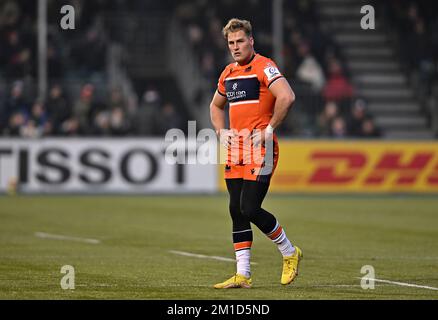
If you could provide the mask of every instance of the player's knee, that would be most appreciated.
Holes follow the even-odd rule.
[[[244,216],[246,216],[250,221],[254,221],[256,215],[260,208],[256,206],[252,203],[248,201],[247,202],[243,202],[240,207],[240,210]]]
[[[240,204],[230,203],[229,206],[229,211],[232,219],[234,220],[238,218],[241,214],[240,208]]]

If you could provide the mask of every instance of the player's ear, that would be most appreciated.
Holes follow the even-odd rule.
[[[254,39],[251,35],[249,38],[250,42],[251,45],[254,46]]]

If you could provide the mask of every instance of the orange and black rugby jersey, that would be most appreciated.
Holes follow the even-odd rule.
[[[239,130],[246,129],[250,131],[254,129],[264,129],[269,123],[274,110],[275,98],[269,90],[269,87],[277,80],[283,76],[279,71],[275,63],[270,59],[256,53],[248,64],[240,66],[237,62],[229,64],[224,70],[221,75],[218,82],[218,93],[227,98],[229,105],[230,128]]]

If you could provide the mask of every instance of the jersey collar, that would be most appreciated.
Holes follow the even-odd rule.
[[[255,57],[259,55],[259,54],[254,52],[254,53],[250,59],[247,64],[243,65],[239,65],[236,61],[235,65],[240,69],[241,68],[245,68],[249,66],[255,58]]]

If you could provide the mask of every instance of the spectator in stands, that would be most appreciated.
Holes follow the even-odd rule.
[[[19,32],[17,30],[13,30],[8,33],[7,37],[7,41],[3,48],[6,64],[6,76],[13,78],[22,78],[27,75],[32,71],[31,58],[31,50],[24,44],[21,41]]]
[[[2,3],[2,7],[0,7],[0,30],[3,29],[8,29],[15,28],[17,25],[21,13],[19,5],[14,1],[10,0],[12,1],[7,1]]]
[[[338,116],[338,107],[335,102],[331,101],[330,101],[325,104],[323,112],[319,115],[317,123],[318,127],[317,132],[318,130],[318,135],[323,136],[330,136],[332,125],[333,120]]]
[[[81,37],[79,41],[75,44],[73,46],[71,55],[76,62],[77,66],[80,70],[80,71],[87,75],[94,72],[103,70],[105,65],[107,49],[107,38],[103,26],[103,22],[101,18],[95,20],[95,22],[87,31],[84,37]]]
[[[91,120],[97,108],[94,99],[94,93],[95,87],[91,84],[85,84],[82,88],[80,93],[80,97],[78,101],[74,104],[73,111],[73,115],[77,120],[79,124],[79,129],[81,133],[88,134],[92,132],[91,124]]]
[[[159,92],[154,88],[148,88],[143,95],[143,98],[139,108],[133,117],[134,130],[137,134],[142,135],[150,135],[155,134],[156,122],[156,117],[161,107],[161,97]]]
[[[290,28],[290,32],[284,47],[286,59],[285,60],[284,73],[287,78],[293,78],[297,76],[296,71],[301,62],[301,59],[298,53],[298,48],[303,41],[302,37],[300,32],[293,28],[292,27],[295,22],[292,17],[289,17],[291,21],[290,24],[291,24]]]
[[[35,101],[32,107],[30,116],[27,119],[27,120],[21,128],[21,136],[31,138],[37,138],[50,134],[51,130],[51,125],[47,118],[44,108],[43,103],[39,101]]]
[[[200,51],[202,43],[203,37],[203,32],[199,25],[193,23],[188,26],[187,32],[188,30],[188,35],[189,41],[192,46],[195,50],[196,51]]]
[[[120,136],[128,134],[131,128],[127,113],[128,108],[122,92],[119,88],[112,88],[110,91],[110,97],[107,106],[103,106],[98,109],[95,109],[95,113],[92,131],[92,134],[96,135],[113,136]]]
[[[299,56],[303,59],[297,70],[297,78],[302,81],[310,84],[315,92],[320,92],[323,87],[325,83],[325,78],[322,69],[320,65],[311,53],[309,45],[306,43],[301,43],[298,49]]]
[[[65,97],[62,88],[59,84],[56,84],[51,87],[47,101],[46,106],[48,117],[53,127],[53,134],[61,134],[63,130],[61,130],[63,122],[67,120],[71,115],[71,110]]]
[[[372,117],[368,116],[362,121],[361,132],[360,137],[365,138],[378,138],[382,136],[382,133],[380,129],[376,126],[374,121]]]
[[[128,118],[130,122],[131,126],[131,130],[133,129],[132,124],[132,118],[135,117],[139,107],[138,97],[135,93],[131,93],[133,94],[128,95],[125,100],[126,102],[126,115]]]
[[[108,106],[111,110],[115,108],[121,108],[124,110],[128,109],[127,108],[127,105],[124,97],[122,92],[120,88],[112,88],[110,92],[110,98],[108,102]]]
[[[130,129],[130,124],[123,108],[121,107],[116,107],[111,110],[110,118],[110,122],[111,134],[115,136],[123,136],[129,133],[131,128]]]
[[[160,113],[157,119],[158,121],[157,129],[158,129],[157,133],[160,135],[164,135],[170,129],[178,128],[182,129],[182,120],[178,113],[176,112],[175,107],[173,104],[168,102],[163,105],[160,111]]]
[[[351,109],[351,113],[348,118],[348,132],[350,136],[358,137],[362,135],[362,125],[367,115],[366,104],[366,102],[362,99],[356,99],[353,104],[353,105]]]
[[[8,136],[17,137],[21,135],[21,130],[24,125],[26,121],[25,115],[21,112],[19,111],[15,111],[11,116],[9,119],[9,122],[7,126],[3,131],[3,135],[4,134]]]
[[[93,123],[92,124],[92,128],[90,132],[91,134],[99,136],[109,136],[111,132],[110,123],[110,112],[106,110],[101,110],[95,114]]]
[[[332,121],[330,137],[331,136],[333,138],[338,139],[347,137],[347,131],[345,121],[341,116],[338,116]]]
[[[9,118],[12,114],[21,113],[24,115],[27,115],[29,111],[28,103],[25,101],[24,94],[24,83],[21,81],[15,81],[12,85],[9,97],[7,97],[5,103],[3,104],[3,108],[0,108],[1,113],[0,120],[0,131],[8,125]]]
[[[323,90],[323,95],[326,101],[331,101],[340,102],[343,100],[350,99],[353,95],[354,91],[352,86],[349,81],[344,74],[340,62],[333,58],[329,63],[329,74],[327,82]]]
[[[80,125],[78,119],[74,117],[71,117],[64,121],[60,127],[60,134],[66,136],[76,136],[80,134],[81,134],[80,127]]]

